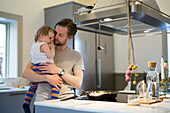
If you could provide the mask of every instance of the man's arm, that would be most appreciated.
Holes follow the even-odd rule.
[[[72,75],[67,72],[65,72],[65,73],[62,77],[68,84],[74,86],[76,88],[80,88],[83,80],[83,70],[81,69],[76,69],[75,68],[74,73],[75,76]],[[45,62],[47,63],[42,63],[43,67],[42,65],[39,69],[41,70],[45,70],[47,71],[42,71],[42,73],[51,73],[60,74],[62,70],[62,68],[58,67],[53,63],[49,62]]]
[[[81,86],[83,79],[83,70],[81,69],[75,69],[74,72],[74,76],[73,76],[66,72],[65,73],[62,77],[67,83],[79,89]]]
[[[57,86],[57,85],[61,87],[62,82],[63,83],[61,78],[56,74],[57,75],[40,75],[35,72],[32,70],[33,64],[31,62],[27,62],[29,63],[27,64],[22,76],[27,79],[33,82],[44,82],[44,81],[49,83],[50,84],[54,86],[58,89],[59,89]]]

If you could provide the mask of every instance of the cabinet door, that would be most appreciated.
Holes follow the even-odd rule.
[[[115,90],[114,74],[112,73],[114,73],[113,58],[113,38],[112,36],[104,35],[100,34],[100,41],[99,39],[99,35],[97,35],[97,42],[98,46],[100,45],[105,49],[101,50],[98,50],[97,53],[97,73],[98,77],[97,75],[98,82],[97,84],[99,89],[106,90],[106,89],[109,90],[113,90],[111,91]]]
[[[7,93],[0,93],[0,113],[24,113],[24,111],[22,107],[24,101],[25,95],[26,92],[9,92]],[[31,104],[31,111],[33,111],[33,105],[34,97]]]
[[[85,66],[84,76],[83,81],[82,87],[81,88],[85,90],[97,89],[96,88],[96,62],[95,64],[96,60],[96,50],[95,37],[95,33],[93,33],[85,31],[78,30],[77,34],[76,35],[74,40],[75,44],[75,46],[74,47],[76,51],[80,52],[83,57],[84,62]]]

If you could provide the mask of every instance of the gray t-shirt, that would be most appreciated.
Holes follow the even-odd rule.
[[[73,70],[78,69],[80,69],[85,70],[84,66],[83,59],[80,53],[68,47],[65,50],[61,51],[55,51],[54,63],[59,67],[63,69],[67,72],[71,74],[72,74]],[[35,99],[36,103],[38,101],[49,100],[51,97],[51,86],[47,83],[39,83],[38,86],[36,93],[36,101]],[[68,84],[64,81],[64,83],[61,89],[60,96],[59,98],[63,98],[62,97],[66,96],[66,94],[71,94],[72,96],[74,92],[70,89]],[[64,96],[63,95],[64,93]]]

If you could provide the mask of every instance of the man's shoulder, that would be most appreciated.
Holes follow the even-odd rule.
[[[68,51],[75,55],[81,56],[81,54],[77,51],[69,47],[68,49],[70,50]]]

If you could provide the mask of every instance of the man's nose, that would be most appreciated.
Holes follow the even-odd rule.
[[[56,33],[55,38],[56,39],[58,39],[58,35]]]

